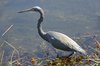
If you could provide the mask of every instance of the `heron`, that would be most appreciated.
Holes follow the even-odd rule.
[[[45,32],[42,28],[41,22],[42,24],[44,17],[44,10],[42,8],[38,6],[34,6],[34,7],[24,10],[18,12],[18,13],[31,12],[38,12],[40,15],[39,20],[38,18],[37,28],[39,35],[45,40],[51,44],[54,48],[65,51],[69,51],[72,52],[69,56],[69,57],[73,55],[74,53],[78,52],[82,54],[86,55],[87,53],[83,48],[78,45],[78,43],[77,43],[72,39],[66,35],[62,33],[54,31],[51,31]]]

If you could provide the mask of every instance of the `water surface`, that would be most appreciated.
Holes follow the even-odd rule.
[[[94,34],[100,34],[100,0],[0,0],[0,35],[2,35],[7,28],[11,25],[13,24],[14,26],[3,36],[4,40],[6,40],[17,48],[19,47],[24,48],[28,48],[26,49],[31,51],[39,48],[37,48],[43,41],[39,35],[38,36],[37,27],[37,21],[39,17],[39,14],[35,13],[34,14],[30,13],[25,13],[21,14],[17,13],[18,11],[33,7],[34,6],[39,6],[44,9],[45,15],[44,21],[42,25],[43,25],[44,32],[45,31],[56,31],[61,32],[68,35],[68,36],[72,37],[79,36],[79,34],[89,33]],[[3,40],[1,37],[1,42],[2,44]]]

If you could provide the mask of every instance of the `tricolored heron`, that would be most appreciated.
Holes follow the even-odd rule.
[[[38,12],[40,15],[40,19],[39,17],[37,26],[38,32],[41,37],[48,42],[52,44],[52,46],[56,48],[57,49],[59,49],[65,51],[71,51],[72,52],[69,56],[73,55],[75,51],[76,53],[77,51],[86,55],[86,51],[79,46],[76,42],[66,35],[62,33],[53,31],[44,32],[42,28],[41,22],[42,23],[43,22],[44,14],[44,13],[43,9],[38,6],[33,6],[35,7],[25,10],[21,11],[18,13],[28,12],[32,11],[30,12]]]

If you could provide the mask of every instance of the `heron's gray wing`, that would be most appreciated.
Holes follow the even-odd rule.
[[[48,33],[51,37],[52,35],[52,38],[56,39],[66,46],[72,49],[80,52],[84,52],[85,54],[85,51],[73,40],[66,35],[65,34],[53,31],[49,31]]]

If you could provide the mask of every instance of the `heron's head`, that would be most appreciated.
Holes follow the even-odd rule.
[[[36,6],[32,7],[32,8],[20,11],[18,13],[31,12],[38,12],[42,14],[43,16],[44,14],[43,9],[38,6]]]

